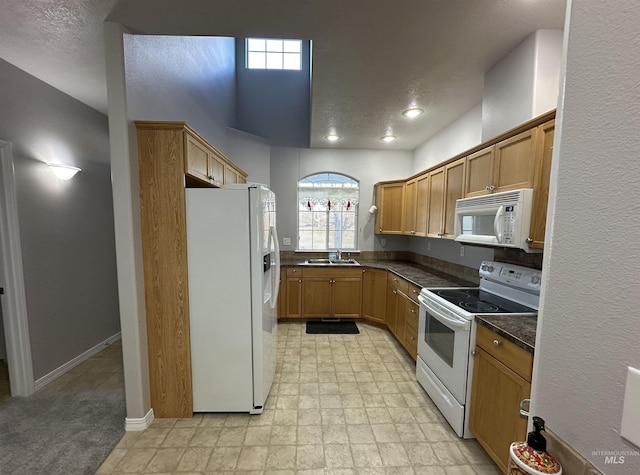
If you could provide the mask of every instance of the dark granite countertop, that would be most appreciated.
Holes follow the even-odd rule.
[[[384,269],[392,272],[420,287],[478,287],[475,284],[427,267],[412,262],[402,261],[357,259],[361,267],[367,268]],[[537,317],[524,316],[494,315],[492,316],[475,316],[478,323],[494,331],[525,350],[534,353]],[[282,267],[305,267],[303,259],[288,259],[281,262]]]
[[[445,273],[415,263],[404,261],[382,260],[373,260],[355,259],[360,263],[360,267],[380,269],[388,270],[411,282],[420,287],[475,287],[476,285]],[[281,262],[281,267],[308,267],[303,264],[304,260],[287,259]]]
[[[494,331],[513,343],[531,353],[534,353],[537,320],[537,316],[520,316],[500,315],[484,316],[476,315],[476,322]]]

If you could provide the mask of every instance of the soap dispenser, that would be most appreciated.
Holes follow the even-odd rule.
[[[524,475],[528,474],[537,475],[562,475],[562,470],[561,465],[551,455],[546,452],[546,439],[542,436],[541,431],[545,430],[545,423],[542,418],[535,416],[533,418],[534,431],[528,433],[527,442],[516,442],[512,443],[509,450],[510,456],[507,475]]]

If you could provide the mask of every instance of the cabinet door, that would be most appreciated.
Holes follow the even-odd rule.
[[[455,221],[455,212],[456,200],[462,198],[463,194],[465,174],[465,168],[466,162],[464,158],[445,166],[445,198],[443,216],[444,221],[442,226],[443,232],[443,237],[451,239],[455,237],[454,233]]]
[[[429,211],[429,174],[426,173],[417,178],[416,191],[416,214],[415,235],[420,236],[427,236],[427,227]]]
[[[385,323],[394,336],[397,332],[396,326],[397,316],[397,295],[398,291],[393,285],[387,285],[386,300]]]
[[[331,313],[331,299],[332,279],[328,277],[304,277],[302,284],[302,316],[307,317],[329,317]]]
[[[404,182],[398,182],[396,183],[386,183],[379,186],[379,203],[377,203],[378,211],[378,233],[387,234],[402,234],[403,203],[404,191]]]
[[[211,182],[219,186],[221,186],[224,182],[224,168],[225,164],[223,159],[217,156],[215,153],[211,152],[209,155],[209,177],[211,178]]]
[[[405,302],[405,325],[404,346],[414,360],[417,358],[417,348],[419,306],[416,302],[411,299],[407,298]]]
[[[428,221],[427,236],[432,237],[442,237],[443,233],[442,222],[444,202],[445,168],[442,167],[430,173],[429,178],[430,183],[429,188],[429,214]]]
[[[403,214],[403,234],[413,235],[416,234],[416,209],[417,187],[417,182],[415,178],[405,183]]]
[[[277,315],[279,319],[285,317],[286,311],[286,268],[281,268],[279,279],[279,289],[277,305]]]
[[[289,275],[286,279],[286,295],[283,299],[285,302],[285,307],[284,316],[288,318],[295,318],[301,316],[302,306],[302,280],[300,276],[293,276]]]
[[[332,309],[331,316],[336,317],[351,317],[356,318],[361,316],[361,307],[362,281],[360,277],[335,277],[332,283]]]
[[[399,342],[404,345],[406,332],[406,307],[408,300],[409,300],[405,294],[398,290],[396,294],[396,330],[395,335]]]
[[[209,153],[207,147],[194,137],[185,132],[186,148],[186,168],[185,173],[208,182],[210,181],[209,177],[208,168]]]
[[[477,196],[490,193],[490,188],[493,183],[494,165],[495,147],[491,146],[474,153],[467,157],[465,188],[465,197]]]
[[[237,171],[232,167],[228,164],[224,163],[224,184],[232,184],[239,183],[239,175]]]
[[[476,345],[470,415],[470,429],[479,442],[505,474],[509,457],[509,446],[514,441],[525,440],[527,427],[527,420],[519,416],[519,405],[521,400],[530,397],[530,383]]]
[[[539,144],[536,163],[536,174],[534,188],[530,234],[531,241],[530,248],[542,249],[544,246],[550,176],[554,137],[555,123],[555,119],[539,126],[539,130],[538,134]]]
[[[535,159],[535,142],[537,128],[529,130],[496,144],[495,160],[494,181],[495,188],[494,192],[499,192],[522,188],[532,188],[534,183]]]
[[[385,323],[386,301],[386,294],[387,271],[383,270],[363,269],[362,292],[362,316],[379,323]]]

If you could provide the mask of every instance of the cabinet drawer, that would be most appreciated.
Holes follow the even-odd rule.
[[[326,277],[331,278],[353,278],[351,277],[361,278],[362,270],[360,267],[346,268],[324,267],[306,268],[302,269],[302,273],[303,277],[320,278]]]
[[[418,328],[418,322],[419,306],[409,298],[406,303],[406,322],[407,326],[413,328],[417,334]],[[409,329],[406,330],[409,331]]]
[[[300,276],[302,275],[301,269],[294,267],[289,267],[287,268],[286,269],[286,273],[287,277],[291,277]]]
[[[412,283],[408,283],[408,287],[407,296],[412,300],[417,303],[418,301],[418,297],[422,289],[422,288]]]
[[[405,294],[407,294],[408,288],[409,285],[407,281],[393,273],[389,272],[387,276],[387,284],[397,290],[399,290]]]
[[[414,360],[417,358],[418,334],[418,330],[411,327],[411,326],[407,325],[405,331],[405,336],[404,345],[407,350]]]
[[[482,325],[477,326],[476,344],[527,381],[531,382],[533,358],[532,354],[523,349]]]

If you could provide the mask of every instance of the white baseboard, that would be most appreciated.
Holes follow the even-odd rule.
[[[59,367],[35,381],[35,389],[36,391],[40,389],[53,381],[96,354],[103,350],[107,346],[112,344],[121,339],[121,332],[118,333],[110,337],[81,354]]]
[[[150,426],[154,419],[154,413],[152,407],[143,418],[133,418],[125,417],[125,431],[142,431]]]

